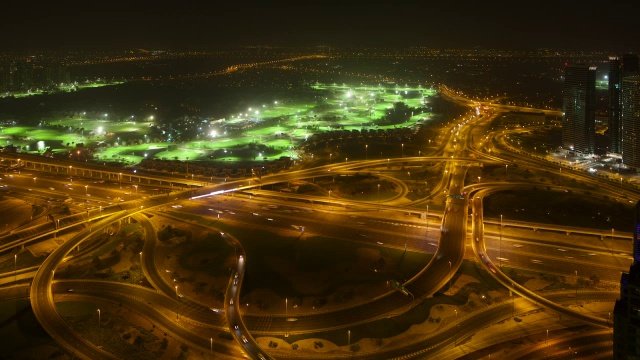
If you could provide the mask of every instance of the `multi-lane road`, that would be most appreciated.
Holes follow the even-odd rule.
[[[74,220],[84,225],[80,231],[48,256],[34,276],[30,294],[34,313],[47,332],[79,357],[97,359],[118,357],[89,342],[71,330],[58,313],[53,300],[53,293],[68,285],[77,288],[79,294],[113,299],[132,292],[141,292],[139,297],[152,299],[155,314],[139,303],[131,303],[132,307],[151,316],[184,342],[200,349],[213,349],[213,338],[186,332],[184,327],[169,324],[171,309],[189,309],[181,315],[214,330],[228,329],[237,341],[238,346],[229,346],[216,341],[216,352],[223,356],[239,357],[243,353],[254,359],[270,358],[268,351],[258,346],[251,332],[259,328],[259,317],[243,314],[238,304],[246,263],[251,261],[240,251],[234,273],[229,282],[223,313],[213,313],[210,308],[194,299],[178,296],[178,290],[163,281],[154,264],[155,230],[142,213],[187,199],[194,203],[225,194],[250,190],[265,185],[333,174],[347,174],[359,171],[387,166],[392,160],[407,165],[440,162],[444,164],[442,181],[434,190],[434,195],[445,194],[444,211],[428,214],[437,218],[423,234],[401,235],[393,231],[379,230],[386,240],[376,244],[430,253],[434,255],[423,269],[403,284],[411,297],[396,291],[389,291],[369,301],[341,309],[319,313],[297,314],[294,322],[279,314],[275,314],[266,333],[275,334],[289,332],[304,333],[348,327],[406,311],[413,302],[430,296],[447,287],[463,260],[468,242],[469,206],[472,214],[471,245],[479,261],[500,282],[523,297],[591,323],[608,326],[605,319],[573,313],[556,304],[553,299],[536,294],[514,283],[500,271],[487,240],[495,237],[495,232],[484,233],[481,198],[476,196],[479,186],[469,189],[464,183],[469,167],[485,162],[509,162],[473,149],[473,137],[478,138],[492,118],[481,115],[471,115],[459,123],[442,130],[440,153],[425,157],[359,161],[329,165],[311,169],[296,170],[265,176],[260,179],[227,181],[216,184],[198,179],[179,179],[153,174],[124,174],[90,166],[75,166],[64,163],[52,165],[34,160],[24,160],[25,166],[5,182],[20,194],[32,193],[35,199],[56,196],[66,199],[69,192],[80,189],[75,199],[97,201],[92,210],[82,206],[88,217]],[[92,232],[127,217],[132,217],[142,224],[146,234],[144,249],[140,255],[145,275],[157,291],[152,295],[139,288],[124,290],[121,284],[99,285],[89,282],[70,282],[52,287],[56,268],[75,246],[90,238]],[[401,347],[392,347],[363,357],[379,359],[423,354],[427,351],[437,351],[437,345],[448,343],[459,331],[451,327],[436,336],[409,341]],[[424,212],[420,200],[406,206],[393,201],[388,204],[376,204],[325,197],[320,197],[310,207],[339,205],[364,211],[407,211],[419,214]],[[523,267],[554,263],[560,254],[538,252],[539,263],[528,262],[530,254],[520,248],[503,251],[500,245],[499,257]],[[477,325],[504,316],[504,309],[496,307],[464,320],[461,324],[467,329],[477,329]],[[73,174],[74,187],[54,177],[48,181],[42,171]],[[610,263],[599,265],[614,272],[625,266],[614,260]],[[349,237],[349,232],[340,231],[340,220],[335,219],[336,238]],[[129,201],[120,202],[123,179],[128,190]],[[533,159],[518,157],[520,164],[529,160],[536,166],[546,166]],[[569,261],[587,266],[590,262],[588,257]],[[32,234],[26,234],[10,247],[32,239]],[[52,220],[49,231],[62,230]],[[173,184],[180,184],[189,189],[177,191]],[[313,229],[314,219],[309,217],[307,227]],[[514,242],[500,234],[500,242]],[[527,245],[553,247],[553,245],[536,243]],[[224,235],[240,246],[230,233]],[[151,188],[160,195],[147,194]],[[614,192],[620,190],[611,186],[608,191]],[[499,189],[500,185],[492,185],[492,191]],[[455,101],[464,102],[464,98],[456,97]],[[598,256],[605,258],[606,254],[601,251]],[[476,199],[469,204],[469,195]],[[590,255],[598,250],[588,249]],[[357,241],[370,241],[365,237]],[[261,193],[260,200],[267,194]]]

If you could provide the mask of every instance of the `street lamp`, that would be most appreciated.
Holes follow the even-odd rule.
[[[331,164],[332,157],[332,153],[330,153],[330,163],[328,164]]]
[[[366,144],[365,147],[365,156],[366,154],[365,160],[368,160],[368,144]]]
[[[576,291],[575,295],[576,305],[578,304],[578,272],[579,271],[575,270],[576,282]]]
[[[285,298],[285,335],[283,336],[288,337],[288,333],[287,331],[288,325],[287,327],[288,311],[288,298]]]
[[[427,204],[426,219],[426,232],[425,237],[428,238],[429,220],[428,222],[429,216],[429,208]]]
[[[348,351],[350,348],[350,334],[351,334],[350,330],[348,330]]]
[[[501,254],[501,244],[502,234],[503,220],[503,216],[501,213],[500,218],[500,230],[499,247],[499,265],[501,269],[501,263],[502,259]]]
[[[85,187],[85,195],[87,195],[88,191],[88,185],[83,186]]]
[[[511,283],[512,287],[509,291],[510,296],[512,300],[512,317],[514,317],[515,309],[515,298],[513,296],[513,290],[514,286],[513,282]]]
[[[176,284],[175,288],[176,294],[176,301],[178,301],[179,303],[178,296],[178,287]],[[178,320],[178,310],[179,304],[177,304],[176,307],[176,320]]]
[[[451,289],[451,274],[448,275],[450,275],[449,286],[449,291],[453,291]],[[452,269],[452,265],[451,261],[448,261],[448,262],[450,269],[450,274]]]
[[[456,330],[458,326],[457,320],[458,318],[458,314],[456,309],[454,309],[455,314],[456,318]],[[457,346],[457,338],[456,340],[457,334],[457,330],[456,332],[456,336],[454,336],[454,347]]]
[[[508,164],[506,164],[505,167],[505,179],[507,176]]]
[[[379,194],[380,190],[380,184],[377,184],[377,194],[379,206],[379,210],[380,208],[380,206],[381,202]]]
[[[403,153],[404,145],[402,142],[401,147],[401,158],[403,158]]]
[[[101,334],[100,335],[101,328],[100,330],[101,318],[101,313],[100,309],[97,309],[97,310],[99,317],[98,325],[99,341],[97,342],[100,342]]]
[[[15,254],[14,257],[14,282],[17,281],[17,254]]]
[[[138,185],[134,185],[136,192],[136,198],[138,198]]]

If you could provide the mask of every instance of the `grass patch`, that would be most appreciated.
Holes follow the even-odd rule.
[[[419,303],[406,313],[399,316],[378,320],[350,327],[351,335],[351,344],[365,338],[382,339],[400,335],[407,331],[411,326],[420,324],[429,320],[429,316],[432,307],[445,304],[459,306],[466,303],[466,298],[448,296],[437,294],[433,297],[425,300]],[[340,346],[346,346],[348,340],[345,334],[345,330],[341,330],[314,332],[311,338],[316,338],[326,340]],[[282,340],[291,343],[310,338],[308,335],[302,335],[290,334],[288,338],[281,337]],[[440,318],[433,321],[439,322]]]
[[[633,229],[633,208],[630,204],[626,204],[613,202],[609,199],[601,198],[595,195],[579,194],[572,192],[563,192],[551,191],[543,187],[536,189],[511,190],[498,192],[484,198],[484,216],[496,218],[502,214],[506,218],[519,221],[527,221],[569,226],[584,227],[598,229]]]
[[[222,266],[225,259],[232,255],[233,250],[217,231],[213,233],[208,233],[206,237],[201,241],[195,242],[189,242],[187,247],[182,249],[180,257],[180,266],[184,269],[194,271],[200,271],[212,276],[219,275],[228,275],[228,270]],[[195,261],[192,259],[198,259]]]

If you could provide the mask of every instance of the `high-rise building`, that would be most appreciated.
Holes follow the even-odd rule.
[[[563,92],[562,145],[564,149],[575,152],[586,154],[593,154],[595,147],[595,126],[596,92],[595,88],[596,78],[596,68],[583,65],[570,65],[565,67],[564,72]]]
[[[640,359],[640,242],[640,201],[636,204],[635,211],[635,222],[633,250],[633,254],[634,260],[628,273],[623,273],[621,277],[620,290],[620,298],[616,301],[614,309],[613,338],[613,359],[618,360]]]
[[[626,166],[636,169],[640,169],[640,76],[623,77],[622,83],[621,96],[621,107],[620,111],[621,115],[621,143],[622,163]]]
[[[622,86],[622,80],[626,77],[640,75],[640,59],[638,54],[624,54],[621,61],[619,56],[613,56],[609,57],[609,73],[608,77],[609,83],[609,127],[608,131],[610,143],[609,148],[609,152],[620,154],[622,151],[622,125],[620,107],[621,109],[621,101],[620,94]]]
[[[619,154],[621,151],[621,131],[620,108],[620,91],[621,85],[620,81],[621,75],[621,62],[619,57],[615,56],[610,56],[609,61],[608,88],[609,96],[609,124],[608,128],[609,140],[609,152]]]

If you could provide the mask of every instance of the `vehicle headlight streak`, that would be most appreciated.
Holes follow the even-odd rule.
[[[218,195],[226,193],[231,192],[238,190],[237,187],[236,189],[222,190],[215,191],[208,194],[201,195],[188,198],[191,200],[207,197]]]

